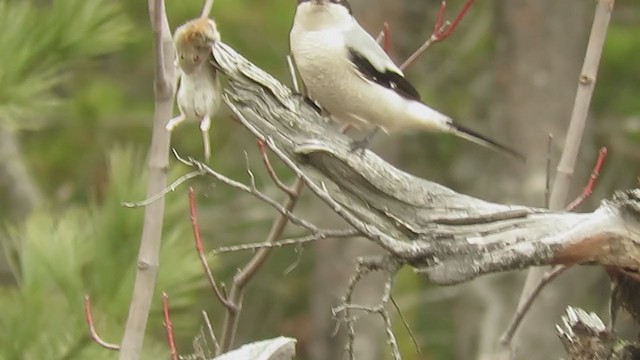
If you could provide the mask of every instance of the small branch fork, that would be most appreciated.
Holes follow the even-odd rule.
[[[431,36],[399,67],[402,71],[412,64],[431,46],[436,43],[446,40],[453,32],[464,17],[473,3],[474,3],[474,0],[467,0],[461,10],[456,17],[453,22],[447,21],[443,23],[443,19],[447,4],[446,0],[442,0],[441,4]]]
[[[384,306],[391,300],[391,294],[394,276],[401,267],[403,265],[393,258],[388,256],[380,258],[359,258],[357,261],[356,271],[355,275],[350,278],[348,287],[340,305],[332,309],[333,316],[338,320],[336,331],[337,332],[340,323],[346,323],[348,332],[345,350],[351,360],[355,359],[354,349],[355,335],[355,324],[361,317],[367,314],[376,313],[380,315],[385,325],[385,332],[387,336],[387,342],[390,346],[392,355],[394,360],[400,360],[401,357],[397,341],[393,333],[390,315]],[[362,280],[367,274],[379,271],[386,272],[387,277],[380,303],[376,306],[370,307],[352,304],[352,299],[357,283]],[[363,315],[351,315],[353,310],[365,312]]]

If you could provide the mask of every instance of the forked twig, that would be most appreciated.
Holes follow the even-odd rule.
[[[446,0],[442,0],[435,24],[431,35],[405,62],[401,64],[399,68],[403,71],[405,69],[418,59],[429,47],[438,42],[444,41],[446,39],[451,35],[465,15],[475,0],[467,0],[461,10],[452,23],[447,22],[443,23],[444,12],[446,8]]]

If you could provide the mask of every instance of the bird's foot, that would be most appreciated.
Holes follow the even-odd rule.
[[[353,153],[357,153],[361,156],[368,147],[370,143],[370,141],[366,136],[365,138],[357,140],[352,140],[351,144],[350,145],[350,150],[349,152]]]
[[[359,140],[353,140],[350,145],[350,152],[358,152],[361,156],[368,147],[369,147],[370,143],[375,135],[379,132],[380,128],[381,127],[375,127],[372,131],[363,138]]]

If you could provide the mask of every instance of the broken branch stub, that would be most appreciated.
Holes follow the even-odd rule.
[[[237,118],[256,136],[263,141],[304,180],[311,190],[364,236],[375,242],[403,263],[410,265],[436,283],[449,284],[467,281],[483,274],[551,264],[600,264],[638,269],[640,265],[640,189],[618,192],[611,201],[604,201],[595,212],[581,214],[551,211],[527,206],[495,204],[458,193],[441,185],[413,176],[394,167],[369,150],[361,153],[350,151],[350,139],[341,133],[301,94],[296,94],[223,43],[217,43],[214,48],[215,65],[228,77],[225,100]]]

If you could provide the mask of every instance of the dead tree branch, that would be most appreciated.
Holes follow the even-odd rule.
[[[630,343],[617,339],[615,332],[611,329],[606,328],[601,319],[594,313],[589,313],[579,308],[568,307],[566,311],[566,315],[562,316],[562,325],[556,325],[556,330],[565,348],[567,355],[566,360],[582,360],[586,359],[597,360],[619,360],[636,359],[640,354],[640,346],[636,343]]]
[[[213,50],[217,65],[229,79],[225,100],[238,119],[301,177],[309,188],[334,211],[365,236],[385,249],[400,262],[411,266],[437,283],[450,284],[469,280],[483,274],[550,264],[612,264],[638,269],[640,256],[640,189],[618,192],[611,201],[605,201],[594,213],[574,214],[522,206],[493,204],[458,193],[443,186],[412,176],[393,167],[368,150],[359,155],[349,151],[349,139],[330,126],[304,99],[249,62],[223,43],[217,43]]]

